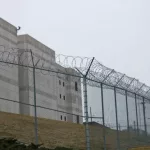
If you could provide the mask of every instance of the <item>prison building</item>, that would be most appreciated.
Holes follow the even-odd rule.
[[[13,66],[9,64],[4,63],[0,63],[0,111],[4,111],[14,113],[19,113],[19,104],[17,103],[12,102],[12,100],[19,102],[19,97],[18,78],[18,68],[17,66]],[[4,59],[8,59],[5,57],[7,57],[3,52],[4,50],[11,51],[12,46],[14,49],[14,52],[17,47],[18,38],[17,35],[17,28],[6,21],[0,18],[0,57]],[[7,54],[8,56],[8,53]],[[2,62],[2,59],[1,60]]]
[[[82,109],[81,88],[81,84],[80,79],[70,76],[64,74],[60,74],[52,72],[48,72],[43,70],[35,69],[36,102],[37,106],[37,116],[40,117],[52,119],[72,122],[77,123],[82,123],[82,118],[78,116],[82,116]],[[8,112],[17,113],[34,116],[34,87],[33,80],[34,82],[33,72],[33,68],[30,68],[22,66],[2,65],[2,62],[0,65],[1,72],[0,70],[0,88],[3,90],[0,90],[1,97],[4,98],[14,100],[20,102],[19,104],[10,102],[5,100],[0,100],[0,111],[4,111]],[[55,51],[51,49],[29,35],[28,34],[22,35],[17,35],[17,28],[0,18],[0,45],[6,46],[5,50],[11,51],[12,48],[17,48],[18,57],[18,61],[25,65],[33,65],[32,58],[32,54],[33,52],[34,64],[38,63],[37,65],[45,68],[50,66],[49,70],[50,69],[57,71],[63,72],[67,71],[68,72],[75,72],[75,70],[69,68],[65,68],[56,63],[55,57]],[[24,103],[30,104],[32,105],[24,105]],[[3,50],[0,48],[0,52]],[[32,53],[29,51],[32,50]]]

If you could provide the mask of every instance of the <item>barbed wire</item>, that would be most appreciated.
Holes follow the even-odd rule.
[[[77,57],[71,56],[67,56],[59,54],[54,57],[48,57],[47,59],[47,55],[43,53],[42,52],[40,56],[36,51],[29,49],[7,48],[6,49],[4,45],[0,45],[0,62],[10,67],[13,67],[13,65],[17,65],[23,67],[28,67],[29,70],[33,69],[35,66],[36,72],[43,73],[41,74],[46,75],[54,73],[58,74],[63,77],[66,75],[71,76],[75,78],[83,78],[83,76],[87,71],[92,59],[93,58],[75,56]],[[94,60],[88,74],[86,78],[87,78],[87,82],[89,86],[100,87],[101,83],[105,85],[104,87],[107,88],[112,89],[115,87],[117,88],[117,92],[124,95],[125,94],[124,90],[129,92],[128,96],[134,97],[134,93],[137,94],[139,99],[142,97],[146,98],[146,99],[150,100],[150,87],[139,81],[138,79],[132,78],[126,75],[109,68],[105,66],[95,59]],[[33,63],[32,61],[32,56],[34,61]],[[80,73],[77,71],[79,69]],[[31,52],[32,50],[32,54],[31,56]]]
[[[87,74],[88,84],[91,86],[100,87],[100,84],[103,83],[107,89],[112,89],[115,87],[117,88],[117,92],[121,94],[125,95],[125,91],[129,91],[128,95],[131,97],[135,97],[134,93],[140,96],[138,98],[140,99],[141,96],[149,99],[150,97],[150,87],[139,81],[138,79],[132,78],[126,75],[109,68],[105,66],[99,62],[95,59],[94,60],[89,71],[88,76]],[[60,64],[61,64],[65,67],[67,66],[74,69],[78,68],[82,74],[85,74],[90,63],[92,58],[83,58],[67,56],[62,55],[58,55],[57,57],[59,61],[56,62]],[[68,63],[66,66],[66,61],[67,63],[69,59],[69,62],[74,62],[72,63]],[[62,56],[65,58],[61,61],[60,60],[62,59]],[[75,66],[74,64],[78,64],[78,67],[77,65]],[[70,60],[72,57],[72,61]],[[70,66],[67,65],[70,64]],[[61,59],[59,58],[60,57],[61,57]],[[75,62],[78,61],[80,62]]]

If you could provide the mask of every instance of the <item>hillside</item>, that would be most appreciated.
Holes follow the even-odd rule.
[[[42,118],[38,118],[38,126],[39,144],[43,143],[45,147],[55,148],[57,146],[74,148],[79,149],[85,149],[85,132],[84,125],[69,123],[70,122],[65,122],[53,120],[46,119]],[[0,112],[0,137],[12,137],[17,139],[22,142],[27,143],[35,142],[34,141],[34,118],[30,116],[25,116],[23,115]],[[96,124],[92,124],[90,125],[91,145],[92,149],[96,150],[103,146],[103,126],[101,125]],[[116,131],[109,128],[105,128],[106,133],[106,137],[107,147],[109,147],[109,149],[114,149],[116,146]],[[123,131],[121,132],[120,133],[120,139],[121,147],[127,147],[129,141],[128,139],[127,132]],[[132,139],[136,136],[133,134],[131,135]]]
[[[45,147],[53,147],[51,148],[58,146],[73,147],[77,147],[79,146],[84,149],[85,147],[84,126],[82,125],[70,123],[59,121],[51,120],[40,118],[38,118],[38,127],[39,143],[43,143]],[[33,117],[15,114],[0,112],[0,136],[17,138],[19,140],[23,142],[28,143],[34,142],[34,119]]]

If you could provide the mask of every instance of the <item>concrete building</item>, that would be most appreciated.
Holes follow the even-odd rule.
[[[19,105],[10,101],[7,101],[7,98],[9,100],[14,100],[19,101],[19,97],[18,78],[18,68],[15,66],[10,65],[2,63],[0,65],[0,98],[1,96],[0,103],[0,111],[3,111],[15,113],[19,113]],[[17,48],[17,44],[18,40],[17,35],[17,31],[16,27],[12,25],[0,18],[0,54],[1,58],[2,56],[4,49],[8,49],[6,50],[11,51],[12,46],[14,49]],[[5,57],[7,56],[3,55],[4,59]],[[6,100],[4,100],[5,98]]]
[[[42,108],[37,108],[37,116],[52,119],[67,121],[78,123],[82,123],[82,118],[78,117],[82,115],[81,85],[80,80],[70,76],[57,74],[50,72],[50,73],[37,70],[36,71],[35,79],[36,83],[36,89],[37,105],[48,108],[53,109],[53,110],[49,110]],[[64,71],[66,70],[71,71],[75,71],[68,68],[64,68],[55,62],[55,51],[46,46],[27,34],[25,35],[21,35],[17,36],[17,28],[0,18],[0,45],[3,45],[9,48],[18,48],[17,52],[19,57],[19,61],[23,62],[24,66],[31,62],[31,53],[24,51],[31,49],[35,57],[33,58],[40,58],[40,61],[38,62],[38,66],[43,65],[43,61],[45,67],[50,66],[54,70],[59,70]],[[0,70],[1,68],[5,71],[0,71],[0,87],[0,91],[1,97],[18,101],[25,103],[34,104],[33,70],[22,66],[8,67],[0,65]],[[33,106],[30,106],[21,104],[13,103],[13,105],[8,101],[0,100],[0,106],[1,106],[0,110],[3,111],[15,113],[19,113],[34,116],[34,110]],[[6,82],[6,79],[3,78],[5,73],[5,78],[7,77],[10,82]],[[8,88],[8,92],[11,94],[6,93],[5,87]],[[67,112],[76,115],[71,115],[63,112]],[[10,92],[12,88],[14,91]],[[61,112],[55,111],[56,110],[62,111]],[[0,51],[2,51],[2,48],[0,48]]]

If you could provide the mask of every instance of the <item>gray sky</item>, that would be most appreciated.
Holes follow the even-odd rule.
[[[1,7],[0,8],[0,14],[2,18],[17,26],[20,25],[22,28],[20,33],[27,33],[52,48],[58,53],[69,55],[75,55],[92,57],[95,56],[100,62],[109,67],[133,77],[135,77],[150,86],[150,51],[149,53],[150,45],[150,9],[149,10],[150,0],[12,0],[0,0]]]
[[[0,17],[17,26],[22,26],[21,30],[19,34],[27,33],[51,48],[55,50],[57,54],[74,55],[94,57],[106,66],[136,78],[150,86],[150,41],[150,0],[73,0],[4,0],[0,0],[1,7],[0,8]],[[105,102],[105,111],[106,123],[110,123],[115,124],[114,101],[112,91],[104,94]],[[92,106],[93,114],[101,117],[100,89],[94,88],[90,88],[89,97],[89,106]],[[122,125],[126,125],[125,109],[125,100],[124,96],[118,95],[118,109],[119,123]],[[135,119],[135,111],[133,102],[134,100],[130,98],[130,123],[132,124]],[[150,105],[147,105],[146,114],[149,114]],[[142,111],[141,107],[138,114],[140,115]],[[150,120],[146,121],[150,124]],[[150,128],[148,128],[148,129],[150,133]]]

